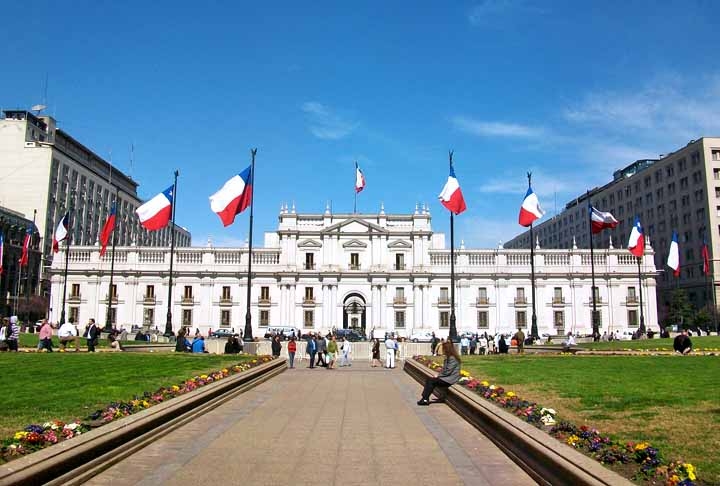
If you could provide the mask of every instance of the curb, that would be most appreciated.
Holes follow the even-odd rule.
[[[82,479],[86,480],[114,463],[109,457],[121,459],[144,444],[143,436],[155,433],[165,433],[185,422],[184,417],[191,413],[200,414],[232,397],[227,395],[239,388],[240,393],[284,371],[286,367],[286,360],[273,360],[257,367],[199,388],[189,393],[94,429],[80,436],[38,451],[0,466],[0,486],[80,483]]]
[[[574,486],[633,485],[634,483],[563,443],[556,440],[541,430],[492,404],[473,392],[460,386],[453,385],[448,390],[446,401],[447,405],[474,426],[494,443],[510,458],[540,484],[557,486],[561,485]],[[413,359],[406,359],[404,370],[418,382],[423,383],[427,377],[436,375],[426,367]]]

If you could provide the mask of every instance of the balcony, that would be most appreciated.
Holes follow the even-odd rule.
[[[489,299],[486,297],[477,297],[476,301],[476,305],[481,306],[485,306],[489,305]]]
[[[80,303],[81,299],[81,295],[79,294],[74,294],[69,296],[68,297],[68,303]]]
[[[113,295],[112,298],[112,304],[117,304],[118,302],[118,297],[117,295]],[[108,303],[109,297],[111,296],[107,295],[106,295],[103,301],[104,303]]]
[[[194,305],[194,300],[192,296],[184,296],[181,301],[181,304],[184,305]]]
[[[393,300],[393,304],[396,305],[407,305],[407,301],[406,297],[402,296],[395,296]]]
[[[603,302],[602,297],[598,296],[596,296],[595,299],[595,303],[596,305],[600,305],[604,303]],[[593,298],[592,296],[588,298],[588,302],[592,307],[593,302]]]
[[[156,300],[155,296],[144,296],[143,299],[143,304],[146,305],[155,305],[156,301]]]
[[[220,298],[220,306],[231,306],[233,302],[232,300],[232,296],[229,296],[227,295]]]
[[[263,306],[268,306],[271,304],[271,300],[269,296],[265,296],[267,297],[260,297],[258,300],[258,305]]]
[[[527,298],[523,296],[516,296],[514,299],[514,304],[517,305],[527,305]]]
[[[450,301],[448,297],[446,296],[442,296],[438,298],[437,303],[440,306],[450,305]]]
[[[314,296],[307,296],[303,298],[303,300],[302,304],[306,306],[314,306],[316,302]]]
[[[552,305],[555,306],[561,306],[565,304],[565,300],[564,297],[560,296],[554,296],[552,300]]]
[[[306,270],[315,270],[315,263],[313,262],[305,262],[303,266],[303,269]]]
[[[360,270],[360,265],[358,264],[350,264],[348,268],[351,270],[355,271]]]
[[[406,265],[404,264],[395,264],[394,266],[394,270],[398,271],[402,271],[406,270]]]
[[[638,305],[638,300],[637,296],[627,296],[626,299],[626,305]]]

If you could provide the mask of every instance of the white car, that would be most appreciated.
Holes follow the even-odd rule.
[[[433,335],[432,337],[432,332],[424,331],[420,331],[422,332],[417,332],[412,334],[409,339],[412,342],[431,342]]]

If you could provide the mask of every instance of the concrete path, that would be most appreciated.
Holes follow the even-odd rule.
[[[371,368],[367,362],[356,362],[353,366],[334,370],[298,368],[287,371],[161,439],[93,479],[90,484],[137,485],[200,485],[249,484],[339,486],[366,485],[484,485],[497,484],[522,485],[536,484],[490,442],[442,403],[420,408],[416,404],[421,390],[419,385],[400,369]]]

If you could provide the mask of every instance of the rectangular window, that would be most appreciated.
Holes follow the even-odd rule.
[[[270,301],[270,296],[269,287],[267,286],[261,286],[260,299],[263,301]]]
[[[553,320],[554,326],[557,331],[562,331],[564,328],[564,311],[554,311],[553,316]]]
[[[720,169],[714,168],[713,171],[713,176],[714,180],[720,180]]]
[[[191,327],[193,324],[193,313],[192,309],[183,309],[182,312],[182,325],[186,327]]]
[[[397,253],[395,256],[395,269],[398,270],[405,270],[404,256],[405,255],[401,253]]]
[[[111,307],[113,308],[109,309],[110,318],[110,322],[113,326],[113,328],[116,323],[117,309],[116,307]]]
[[[439,327],[442,328],[449,328],[449,312],[445,311],[443,311],[439,313]]]
[[[711,154],[713,162],[714,161],[720,161],[720,150],[712,150]]]
[[[359,253],[351,253],[350,256],[350,269],[353,270],[359,270],[360,268],[359,257]]]
[[[395,314],[395,327],[398,328],[404,328],[405,326],[405,312],[403,311],[396,311]]]
[[[230,290],[230,286],[223,286],[222,289],[222,299],[225,300],[229,300],[231,299]]]
[[[441,303],[445,304],[449,303],[448,288],[446,287],[441,287],[440,290],[439,303]]]
[[[526,312],[524,311],[516,311],[516,327],[519,328],[525,328],[527,323],[526,322]]]
[[[145,297],[151,299],[155,298],[154,285],[147,285],[146,288]]]
[[[269,312],[271,311],[265,310],[261,310],[260,313],[259,322],[259,326],[263,327],[267,327],[269,324]]]
[[[489,327],[488,320],[488,312],[486,311],[478,311],[478,328],[482,329],[486,329]]]
[[[628,302],[636,302],[637,300],[636,288],[634,287],[629,287],[628,290],[627,294],[627,298]]]
[[[396,299],[404,299],[404,288],[402,287],[396,287],[395,291],[395,295]]]
[[[481,286],[478,290],[478,304],[488,304],[487,288]]]
[[[229,310],[222,310],[221,312],[221,316],[220,325],[224,327],[229,327],[231,322],[231,311]]]
[[[69,307],[69,320],[71,320],[75,322],[75,323],[79,323],[79,307]]]
[[[305,256],[305,269],[308,270],[312,270],[315,268],[314,261],[314,254],[312,253],[306,253]]]
[[[80,297],[80,284],[72,284],[71,291],[71,297]]]
[[[191,300],[192,300],[193,296],[192,286],[184,286],[184,295],[183,293],[184,299]]]
[[[307,328],[313,328],[314,326],[314,311],[310,310],[305,310],[304,313],[303,319],[304,327]]]
[[[117,286],[118,285],[114,284],[110,286],[110,295],[113,300],[117,299],[118,296],[117,291]]]
[[[308,301],[314,301],[314,292],[313,287],[305,287],[305,300]]]
[[[151,307],[148,307],[143,309],[143,325],[146,326],[153,326],[154,324],[154,311],[155,309]]]
[[[563,303],[563,297],[562,288],[560,287],[556,287],[554,288],[553,299],[553,303]]]
[[[633,309],[632,310],[628,310],[628,327],[638,327],[638,311]]]

